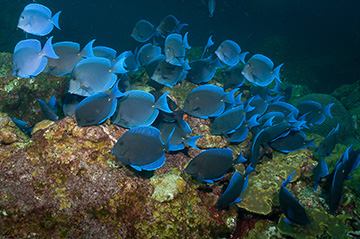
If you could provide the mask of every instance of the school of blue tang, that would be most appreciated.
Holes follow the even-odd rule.
[[[186,147],[193,147],[197,149],[196,142],[202,135],[188,137],[192,130],[184,118],[184,114],[203,119],[211,119],[211,134],[224,136],[232,143],[236,144],[244,141],[250,131],[253,135],[249,156],[245,158],[241,152],[234,160],[232,150],[215,148],[203,151],[192,159],[187,165],[184,171],[200,183],[214,183],[232,171],[235,164],[246,164],[245,174],[234,172],[229,184],[218,202],[218,210],[223,210],[241,201],[241,194],[247,187],[249,178],[256,167],[261,162],[262,148],[270,147],[278,152],[287,153],[315,146],[302,130],[323,123],[326,117],[332,117],[331,110],[333,103],[323,106],[319,102],[309,101],[302,102],[296,107],[288,103],[291,96],[291,87],[282,88],[279,73],[283,64],[275,65],[269,57],[257,53],[246,59],[249,52],[244,52],[234,40],[224,40],[213,50],[214,43],[210,35],[200,58],[189,61],[186,56],[186,51],[191,48],[188,41],[189,32],[184,32],[188,24],[182,23],[174,16],[168,15],[156,26],[146,20],[139,20],[134,27],[130,37],[143,44],[136,51],[126,51],[118,55],[114,49],[106,46],[93,46],[95,39],[82,48],[78,43],[69,41],[52,43],[53,37],[48,37],[43,47],[38,39],[21,40],[15,47],[13,54],[12,71],[13,75],[23,78],[32,78],[43,72],[53,75],[70,75],[69,89],[67,94],[62,97],[62,109],[65,116],[75,116],[78,126],[83,127],[100,124],[109,118],[112,123],[129,129],[117,142],[111,151],[118,159],[118,163],[128,166],[138,171],[152,171],[161,167],[166,161],[165,152],[182,150]],[[351,178],[351,174],[360,163],[360,149],[354,150],[351,145],[337,163],[333,171],[329,173],[325,158],[331,154],[336,144],[339,127],[339,123],[324,139],[317,148],[316,154],[322,157],[313,173],[315,192],[319,184],[323,184],[329,205],[329,213],[334,215],[342,198],[343,182]],[[178,84],[185,80],[199,85],[186,96],[183,109],[175,110],[178,106],[168,96],[169,92],[163,93],[132,90],[127,75],[137,71],[140,67],[144,67],[150,79],[160,85],[170,87]],[[55,28],[61,29],[58,23],[60,12],[53,15],[50,9],[40,4],[33,3],[26,6],[20,16],[18,26],[29,35],[46,36]],[[283,183],[279,193],[280,207],[286,218],[285,222],[303,225],[311,223],[304,208],[286,188],[292,178],[293,172]],[[38,98],[42,112],[48,120],[56,121],[60,118],[56,115],[57,103],[54,95],[48,103]],[[219,68],[226,68],[222,81],[223,87],[208,83]],[[242,96],[241,87],[246,81],[251,85],[250,95],[246,98]],[[209,1],[210,16],[214,13],[215,1]],[[14,119],[15,123],[23,130],[27,130],[22,121]],[[275,88],[267,88],[274,81]]]

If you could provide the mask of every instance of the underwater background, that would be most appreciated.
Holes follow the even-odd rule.
[[[107,121],[97,126],[80,127],[74,117],[65,117],[59,112],[60,120],[55,122],[46,120],[36,99],[48,101],[54,93],[58,101],[69,89],[69,76],[53,76],[43,73],[31,79],[23,79],[12,75],[11,63],[15,45],[26,38],[37,39],[44,45],[49,36],[54,36],[53,42],[72,41],[80,43],[82,49],[93,38],[96,46],[109,46],[118,52],[133,51],[143,45],[130,36],[138,20],[145,19],[157,26],[166,15],[172,14],[183,23],[189,24],[180,33],[189,32],[188,41],[192,49],[185,51],[189,60],[199,59],[210,34],[217,47],[224,40],[231,39],[240,45],[242,50],[266,55],[277,65],[285,63],[280,72],[283,87],[292,86],[291,104],[296,105],[305,100],[318,101],[323,107],[334,102],[331,118],[327,117],[324,123],[304,130],[308,139],[313,139],[316,147],[339,122],[340,130],[334,150],[326,159],[330,173],[336,167],[336,163],[351,144],[355,150],[359,147],[360,99],[360,19],[358,15],[360,1],[259,1],[217,1],[213,17],[209,16],[208,1],[197,0],[85,1],[36,1],[50,8],[53,13],[62,11],[59,22],[61,30],[55,29],[46,37],[28,35],[16,27],[21,13],[26,5],[35,1],[10,0],[0,0],[0,27],[0,229],[3,238],[186,238],[355,238],[360,235],[360,173],[358,169],[353,172],[353,179],[344,181],[343,198],[335,215],[330,215],[327,200],[322,197],[322,190],[313,191],[313,170],[321,158],[311,147],[287,154],[274,151],[266,152],[255,172],[250,175],[248,186],[241,196],[243,200],[232,207],[219,211],[215,205],[230,182],[233,171],[244,173],[246,166],[238,164],[221,180],[213,184],[200,183],[184,172],[187,164],[202,151],[189,146],[178,152],[167,152],[164,167],[146,173],[115,164],[117,158],[110,152],[116,142],[128,130]],[[254,137],[251,133],[239,144],[230,143],[226,137],[210,135],[212,120],[189,116],[185,119],[192,130],[191,136],[204,135],[195,145],[202,150],[217,148],[231,148],[234,158],[243,153],[248,158]],[[279,191],[283,182],[293,171],[297,171],[288,188],[305,209],[311,222],[308,226],[285,223],[279,200]],[[189,92],[196,86],[186,80],[175,86],[162,88],[161,93],[168,92],[181,108]],[[147,91],[153,90],[143,66],[137,71],[128,75],[132,88]],[[10,117],[24,120],[28,126],[38,123],[31,134],[22,132],[15,126]],[[224,69],[219,69],[210,83],[221,86]],[[244,97],[250,92],[251,84],[246,82],[242,90]]]

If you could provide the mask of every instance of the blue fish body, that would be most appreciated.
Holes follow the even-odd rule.
[[[244,76],[248,81],[257,86],[266,86],[268,85],[275,79],[281,83],[280,77],[279,76],[279,72],[283,64],[280,65],[274,69],[273,70],[274,64],[268,57],[260,54],[255,54],[249,59],[244,67],[243,72],[242,72]]]
[[[214,13],[216,4],[215,0],[208,0],[208,7],[210,15],[210,17],[212,17]]]
[[[77,106],[82,100],[86,98],[86,97],[68,93],[66,93],[66,94],[62,96],[61,100],[63,108],[63,112],[65,117],[67,116],[71,116],[75,115],[75,111]]]
[[[156,57],[160,56],[161,54],[161,48],[158,46],[154,44],[150,43],[143,45],[139,50],[137,55],[140,65],[145,66],[146,66],[148,62],[149,62]]]
[[[337,142],[337,139],[339,131],[339,122],[336,127],[332,129],[326,137],[321,142],[316,152],[319,156],[324,156],[322,157],[328,156],[331,154],[334,149]]]
[[[169,16],[164,17],[156,28],[155,30],[156,30],[155,34],[164,38],[173,33],[180,33],[181,30],[186,26],[188,26],[188,24],[184,23],[180,23],[180,22],[176,17],[172,15],[167,15]]]
[[[308,146],[313,147],[315,147],[314,143],[313,145],[313,140],[306,140],[306,135],[302,132],[298,130],[290,130],[289,132],[286,136],[282,137],[270,142],[269,145],[274,149],[280,152],[284,153],[288,153],[300,150],[301,149],[307,149]]]
[[[166,59],[170,64],[175,65],[181,66],[184,64],[185,58],[185,49],[190,49],[190,47],[187,40],[187,33],[186,33],[183,38],[180,34],[174,33],[169,35],[168,35],[165,41],[165,46],[164,48]]]
[[[211,134],[216,135],[233,133],[237,128],[239,128],[245,119],[245,116],[246,112],[244,108],[244,104],[234,108],[227,111],[219,116],[213,121],[212,126]]]
[[[343,187],[343,183],[345,178],[343,173],[344,167],[344,162],[340,162],[342,163],[337,164],[334,172],[332,181],[329,199],[329,213],[333,215],[334,215],[339,206],[340,202],[342,198]]]
[[[165,155],[166,145],[163,144],[160,139],[160,134],[159,130],[153,127],[149,126],[142,126],[133,128],[126,132],[117,142],[111,151],[118,159],[118,163],[120,163],[124,165],[128,165],[138,171],[144,170],[149,171],[155,170],[161,167],[165,162]]]
[[[242,74],[242,68],[238,65],[233,65],[235,66],[231,66],[225,73],[222,80],[223,81],[224,89],[233,88],[238,88],[244,84],[245,79]]]
[[[313,170],[314,189],[314,191],[316,191],[318,187],[319,183],[320,182],[322,178],[324,178],[329,175],[329,173],[327,165],[323,157],[318,163],[318,164]]]
[[[302,101],[297,107],[299,111],[299,117],[303,116],[308,125],[311,126],[314,124],[320,124],[324,122],[326,116],[333,118],[332,117],[330,110],[334,103],[328,104],[327,106],[323,107],[322,107],[320,103],[313,101]]]
[[[240,60],[243,64],[245,61],[245,57],[247,53],[248,52],[242,53],[241,54],[241,49],[239,45],[235,42],[231,40],[224,40],[219,46],[215,52],[215,53],[220,60],[225,64],[229,66],[233,66],[237,64]]]
[[[77,106],[75,110],[75,115],[78,126],[89,126],[103,123],[107,119],[111,117],[115,112],[117,104],[117,100],[116,99],[123,96],[123,93],[120,92],[117,87],[116,83],[110,94],[104,93],[96,93],[86,98],[80,102]]]
[[[97,46],[92,48],[93,51],[93,55],[96,57],[102,57],[106,58],[110,60],[110,62],[115,62],[116,60],[117,51],[112,48],[104,46]]]
[[[231,205],[231,204],[240,202],[242,199],[239,198],[243,192],[244,192],[247,187],[248,183],[248,176],[254,169],[250,164],[247,168],[244,174],[245,175],[242,175],[237,172],[234,173],[232,177],[228,186],[221,197],[218,201],[217,206],[218,204],[218,209],[219,211],[224,209]]]
[[[301,225],[305,225],[310,223],[310,221],[307,215],[305,210],[294,197],[286,188],[286,185],[291,181],[292,175],[297,171],[294,171],[282,184],[279,195],[280,206],[282,211],[285,215],[287,218],[284,220],[289,223],[295,223]]]
[[[190,62],[190,69],[186,78],[188,80],[191,82],[198,84],[202,83],[206,83],[210,81],[213,77],[216,71],[216,68],[222,67],[221,63],[220,63],[218,58],[217,58],[213,61],[211,60],[211,56],[209,57],[204,59],[200,59],[194,60]]]
[[[183,80],[186,76],[188,72],[184,67],[182,64],[182,66],[170,64],[164,57],[165,56],[161,55],[155,58],[154,59],[154,63],[157,64],[154,71],[151,71],[150,75],[150,78],[158,83],[166,86],[171,87],[178,83],[182,82]],[[148,69],[150,67],[151,69],[151,65],[152,61],[151,63],[150,61]]]
[[[160,110],[168,113],[172,113],[168,106],[166,98],[168,93],[164,93],[155,103],[155,99],[153,95],[147,92],[135,90],[125,92],[125,96],[118,100],[118,103],[116,111],[111,120],[113,123],[126,128],[131,128],[141,126],[147,126],[153,123],[158,115]]]
[[[243,123],[232,133],[228,135],[227,136],[230,142],[235,143],[239,143],[245,140],[248,134],[250,128],[254,127],[260,124],[257,121],[257,117],[260,115],[254,115],[247,121],[243,121]]]
[[[141,20],[139,21],[138,21],[132,31],[131,35],[136,41],[141,42],[145,42],[151,39],[153,36],[155,32],[155,27],[153,24],[146,20]]]
[[[26,32],[31,34],[40,36],[44,36],[48,34],[52,31],[54,26],[60,29],[58,22],[61,11],[57,12],[53,17],[50,9],[40,4],[32,4],[28,4],[24,9],[19,18],[18,27]]]
[[[19,77],[26,78],[31,78],[36,76],[42,72],[46,66],[48,61],[48,57],[51,58],[59,58],[54,51],[53,47],[51,42],[53,37],[50,37],[46,42],[42,50],[41,47],[41,43],[37,40],[32,39],[20,41],[15,47],[13,55],[12,64],[12,74]]]
[[[41,110],[47,119],[53,121],[57,121],[59,118],[57,114],[56,113],[56,108],[57,104],[56,102],[55,93],[51,98],[48,103],[40,99],[36,99],[40,104]]]

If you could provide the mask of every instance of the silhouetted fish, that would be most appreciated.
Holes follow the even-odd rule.
[[[332,129],[329,133],[323,140],[320,144],[316,152],[316,154],[317,154],[324,157],[327,156],[329,156],[335,147],[336,143],[337,143],[337,139],[339,131],[339,122],[336,127]]]
[[[41,110],[44,115],[46,118],[47,119],[53,121],[57,121],[59,118],[57,114],[56,113],[56,109],[57,101],[56,103],[55,93],[50,99],[48,103],[40,99],[36,99],[40,104]]]
[[[288,132],[290,133],[285,136],[277,139],[269,143],[270,147],[271,147],[276,150],[283,153],[287,153],[297,151],[301,149],[307,149],[308,146],[315,148],[316,147],[313,143],[314,139],[310,140],[306,140],[306,135],[302,132],[298,130],[291,130]]]
[[[188,24],[183,23],[182,25],[179,20],[174,16],[173,15],[169,15],[167,16],[161,20],[160,24],[156,27],[156,33],[157,35],[165,38],[168,35],[174,33],[180,33],[183,27],[187,26]]]
[[[158,46],[154,44],[150,43],[143,45],[138,52],[138,53],[137,57],[139,62],[142,66],[146,66],[148,62],[149,62],[156,57],[159,57],[157,56],[161,55],[161,48]]]
[[[332,117],[330,110],[334,103],[331,103],[324,107],[322,107],[320,103],[313,101],[303,101],[296,107],[299,111],[299,117],[303,116],[303,120],[305,120],[310,127],[314,124],[320,124],[324,122],[326,116],[333,118]]]
[[[244,76],[242,74],[242,67],[238,66],[240,65],[235,65],[231,67],[225,72],[225,73],[222,79],[223,85],[224,85],[224,89],[233,88],[238,88],[243,85],[243,84],[245,80]]]
[[[53,17],[51,10],[43,5],[39,4],[32,3],[27,5],[24,9],[19,18],[18,27],[26,32],[34,35],[43,36],[49,34],[53,29],[53,25],[60,29],[58,22],[61,11],[57,12]]]
[[[136,41],[141,42],[145,42],[152,38],[155,32],[155,28],[153,24],[146,20],[141,20],[137,22],[131,34],[131,35]]]

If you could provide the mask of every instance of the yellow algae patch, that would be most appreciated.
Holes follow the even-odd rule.
[[[35,125],[31,133],[32,135],[36,133],[39,130],[48,128],[50,125],[54,124],[54,121],[46,120],[44,120],[36,124]]]
[[[151,197],[157,201],[161,202],[173,200],[178,194],[183,192],[185,191],[186,183],[182,178],[173,172],[168,172],[168,173],[161,175],[152,177],[150,183],[154,186],[154,190]]]

